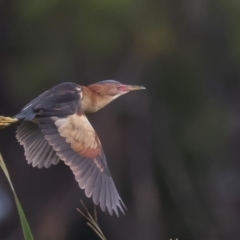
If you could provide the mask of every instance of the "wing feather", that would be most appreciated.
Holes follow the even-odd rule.
[[[100,206],[101,208],[105,213],[106,209],[106,179],[107,178],[103,177],[101,187],[100,194],[101,192],[100,197]]]
[[[108,212],[112,215],[113,212],[111,211],[113,211],[112,206],[111,193],[110,191],[106,191],[106,206],[108,210]],[[106,189],[110,189],[110,178],[107,178],[106,181]]]
[[[95,183],[97,179],[98,174],[98,170],[95,164],[94,169],[94,170],[90,176],[88,177],[85,189],[85,193],[87,197],[91,197],[93,193]]]
[[[93,200],[96,205],[98,205],[100,201],[100,194],[103,178],[104,177],[102,177],[100,172],[98,172],[98,181],[96,182],[96,186],[94,187],[93,196]]]

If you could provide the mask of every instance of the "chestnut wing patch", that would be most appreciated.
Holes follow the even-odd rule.
[[[68,115],[63,117],[60,113],[63,106],[54,106],[54,107],[42,109],[39,113],[38,122],[42,132],[45,136],[45,138],[52,147],[60,159],[63,160],[66,165],[68,165],[73,172],[80,188],[85,189],[85,193],[87,197],[92,197],[94,203],[100,206],[103,211],[107,209],[111,216],[114,211],[117,216],[119,215],[119,210],[124,214],[124,208],[126,208],[118,193],[108,168],[107,163],[100,141],[91,125],[84,114],[79,114],[80,110],[78,108],[78,113]],[[65,104],[63,108],[68,109],[67,104]]]
[[[92,158],[94,159],[100,152],[100,142],[94,130],[85,115],[80,115],[74,114],[72,115],[71,115],[66,118],[53,118],[55,121],[55,125],[57,128],[60,135],[66,139],[66,142],[71,144],[71,148],[82,156],[85,157]]]

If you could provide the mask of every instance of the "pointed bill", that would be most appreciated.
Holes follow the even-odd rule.
[[[142,90],[146,89],[146,88],[142,86],[132,85],[126,85],[126,89],[129,91]]]

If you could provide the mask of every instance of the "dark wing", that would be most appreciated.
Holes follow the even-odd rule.
[[[52,164],[56,165],[60,160],[56,153],[53,149],[51,145],[50,146],[45,138],[45,137],[36,123],[29,121],[23,121],[18,128],[16,133],[16,137],[20,144],[23,145],[26,158],[26,159],[30,165],[31,162],[33,167],[39,166],[37,167],[41,168],[44,167],[48,168]]]
[[[68,82],[69,83],[65,83],[59,84],[50,89],[51,90],[46,91],[29,103],[22,109],[20,113],[14,116],[15,118],[22,119],[29,121],[33,120],[38,114],[41,109],[53,108],[53,107],[58,105],[61,104],[62,110],[57,113],[63,115],[61,116],[65,116],[68,114],[75,114],[79,107],[78,101],[79,102],[80,97],[81,93],[81,87],[78,85],[74,83]],[[66,106],[64,108],[64,106],[66,102]]]
[[[124,213],[123,207],[125,207],[116,189],[109,171],[106,160],[100,141],[92,127],[83,113],[80,105],[81,89],[78,85],[70,83],[58,85],[52,89],[44,93],[30,103],[15,117],[27,120],[37,119],[38,124],[49,145],[53,148],[59,158],[65,162],[71,168],[80,187],[85,190],[86,197],[92,197],[93,201],[97,206],[99,203],[101,208],[104,212],[107,208],[111,216],[115,212],[118,217],[118,208]]]

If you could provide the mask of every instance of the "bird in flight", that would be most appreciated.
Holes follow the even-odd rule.
[[[99,205],[104,212],[106,208],[111,216],[114,212],[119,217],[119,210],[124,214],[125,205],[118,193],[108,168],[106,158],[100,141],[95,131],[89,122],[85,114],[95,112],[102,108],[118,97],[131,91],[145,89],[145,87],[139,86],[125,85],[117,81],[111,80],[107,80],[86,86],[82,86],[75,83],[68,82],[59,84],[44,92],[24,107],[14,118],[0,117],[0,128],[7,126],[14,122],[21,121],[16,133],[16,137],[20,144],[23,145],[27,162],[34,167],[44,167],[48,168],[52,164],[56,165],[61,160],[70,167],[81,189],[84,189],[87,197],[91,197],[95,205]]]

